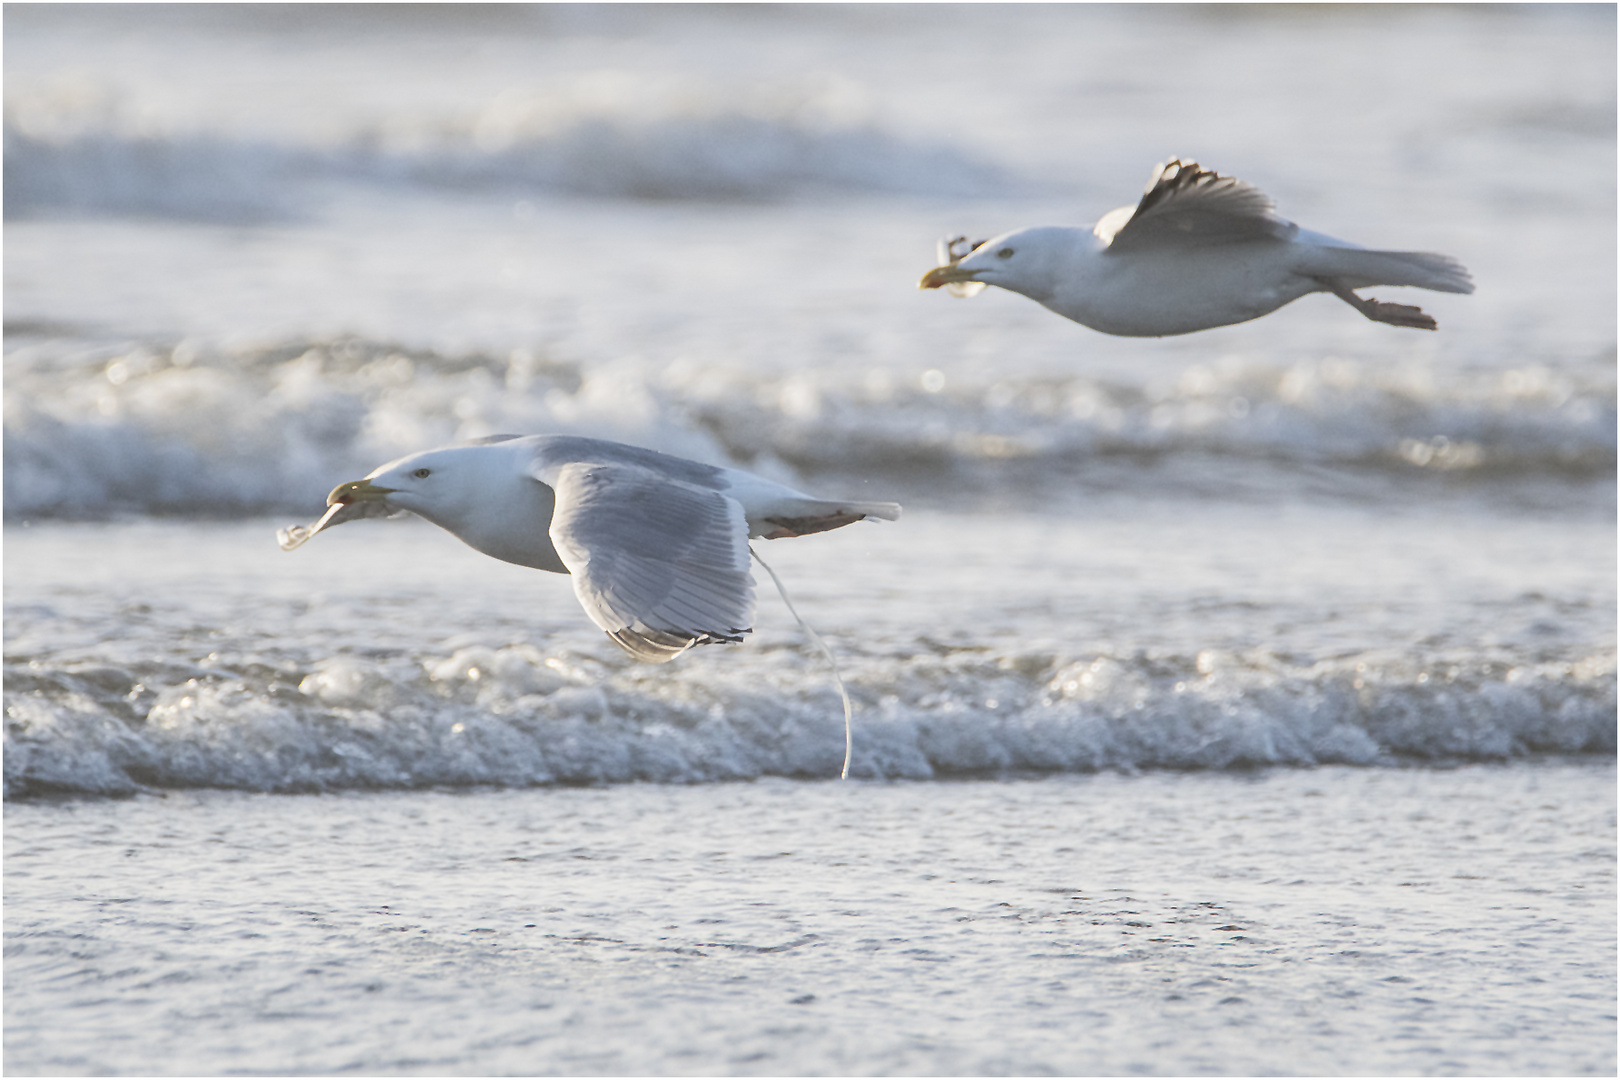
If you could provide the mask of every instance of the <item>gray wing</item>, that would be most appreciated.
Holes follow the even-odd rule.
[[[1266,239],[1287,240],[1297,232],[1297,226],[1277,216],[1273,200],[1251,184],[1204,169],[1195,162],[1173,158],[1157,168],[1136,208],[1121,207],[1104,216],[1092,230],[1108,244],[1108,253],[1145,251],[1160,247],[1185,248]]]
[[[554,474],[556,507],[550,528],[551,539],[572,577],[576,594],[589,617],[633,656],[651,662],[665,662],[693,645],[738,641],[751,630],[754,596],[747,539],[748,528],[741,504],[717,491],[634,464],[578,463],[561,466]]]
[[[542,472],[549,463],[593,463],[617,466],[633,466],[655,474],[660,478],[679,480],[702,487],[719,489],[725,486],[721,480],[724,470],[718,467],[636,446],[582,436],[560,435],[527,436],[527,441],[534,447],[537,464]]]

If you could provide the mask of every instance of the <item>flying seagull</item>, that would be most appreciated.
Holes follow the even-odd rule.
[[[1121,336],[1162,336],[1180,334],[1257,319],[1308,293],[1330,292],[1373,321],[1420,329],[1436,330],[1435,320],[1414,306],[1359,297],[1354,290],[1376,286],[1409,286],[1450,293],[1471,294],[1474,285],[1466,269],[1451,257],[1431,253],[1370,250],[1304,229],[1276,215],[1273,200],[1249,183],[1173,158],[1156,169],[1139,204],[1112,210],[1091,227],[1046,226],[1025,228],[970,245],[963,237],[940,242],[940,264],[922,277],[919,288],[949,287],[956,295],[971,295],[990,284],[1027,296],[1063,316],[1098,331]]]
[[[821,500],[743,471],[718,467],[616,442],[558,435],[500,436],[413,454],[377,468],[366,478],[341,484],[328,495],[326,514],[313,525],[280,530],[281,547],[291,551],[322,530],[349,521],[410,511],[445,529],[475,549],[503,561],[572,576],[575,593],[590,619],[637,660],[667,662],[694,645],[737,642],[752,629],[754,598],[749,539],[802,536],[834,529],[865,518],[898,519],[901,507],[889,502]]]

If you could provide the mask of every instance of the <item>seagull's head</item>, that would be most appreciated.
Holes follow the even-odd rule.
[[[560,573],[567,573],[548,537],[555,502],[553,490],[529,473],[533,451],[510,436],[496,436],[470,444],[416,453],[379,467],[365,478],[338,485],[327,498],[328,513],[316,526],[283,539],[283,547],[296,546],[326,526],[359,518],[407,510],[448,531],[476,549],[504,561]]]
[[[1066,250],[1065,241],[1070,230],[1048,227],[1035,227],[1010,232],[981,243],[965,256],[946,265],[937,267],[925,274],[919,282],[919,288],[932,289],[956,283],[974,282],[1004,288],[1039,301],[1050,295],[1059,270],[1058,264]]]
[[[384,503],[395,510],[407,510],[453,531],[455,524],[474,510],[480,485],[477,478],[495,462],[475,452],[482,447],[453,447],[412,454],[380,467],[365,478],[338,485],[327,497],[327,506],[350,506],[368,503]]]
[[[340,484],[326,497],[327,511],[315,524],[292,526],[279,531],[278,540],[283,550],[293,550],[324,530],[351,521],[368,518],[394,516],[408,510],[441,524],[438,505],[448,501],[443,493],[450,488],[445,472],[454,471],[454,463],[449,470],[438,458],[444,451],[432,451],[409,456],[381,467],[365,478]]]

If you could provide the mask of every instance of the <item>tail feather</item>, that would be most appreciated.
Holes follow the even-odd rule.
[[[891,502],[874,502],[851,502],[839,504],[840,508],[867,518],[878,518],[883,520],[892,521],[898,520],[901,513],[901,505]]]
[[[1334,280],[1350,290],[1378,286],[1406,286],[1447,293],[1470,294],[1475,290],[1471,275],[1456,259],[1437,253],[1369,250],[1351,247],[1321,246],[1311,248],[1300,269],[1311,276]]]
[[[767,539],[801,536],[832,530],[866,518],[878,518],[891,521],[898,519],[901,509],[899,504],[884,502],[808,502],[764,517],[763,521],[770,529],[757,534]]]

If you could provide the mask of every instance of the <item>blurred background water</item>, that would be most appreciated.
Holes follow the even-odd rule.
[[[23,5],[5,10],[5,553],[8,1070],[886,1071],[1613,1071],[1613,1017],[1556,996],[1613,987],[1612,850],[1615,725],[1615,26],[1612,6],[163,6]],[[565,580],[488,561],[422,523],[361,522],[283,556],[274,526],[315,516],[328,489],[405,452],[496,432],[582,432],[746,468],[817,492],[903,501],[903,520],[765,547],[807,616],[835,645],[856,703],[855,789],[891,808],[842,835],[879,873],[906,811],[935,816],[971,797],[1021,806],[1020,837],[1087,785],[1145,808],[1079,854],[1038,865],[1084,895],[1093,864],[1138,867],[1164,769],[1209,775],[1179,812],[1196,823],[1263,767],[1301,771],[1334,799],[1407,778],[1406,816],[1459,781],[1533,815],[1547,785],[1569,785],[1589,839],[1560,864],[1598,906],[1542,915],[1568,929],[1506,991],[1489,1058],[1465,1009],[1328,1031],[1268,1014],[1276,1055],[1204,1054],[1179,1027],[1138,1057],[1108,1057],[1112,1005],[1095,1003],[1076,1052],[992,1053],[996,1032],[1035,1037],[1038,1009],[939,1044],[864,1033],[823,1058],[790,1037],[763,1057],[683,1056],[663,1037],[642,1057],[501,1056],[441,1033],[397,1058],[372,1050],[265,1059],[263,1046],[174,1055],[224,973],[195,967],[151,990],[160,923],[96,921],[94,960],[77,960],[84,915],[150,885],[45,872],[90,857],[131,806],[136,851],[203,817],[251,832],[276,799],[168,794],[191,788],[287,793],[402,838],[403,821],[529,790],[524,821],[561,813],[573,785],[674,784],[694,830],[827,797],[819,784],[767,784],[744,812],[729,781],[835,775],[842,724],[827,668],[769,596],[750,641],[648,669],[623,658],[582,616]],[[1444,251],[1475,273],[1474,297],[1375,291],[1437,315],[1434,335],[1376,325],[1320,295],[1248,324],[1167,340],[1110,339],[996,289],[967,301],[915,289],[939,236],[1091,220],[1137,197],[1154,164],[1174,154],[1257,184],[1290,220],[1368,246]],[[128,1022],[127,1002],[153,993],[168,1036],[129,1043],[130,1057],[73,1057],[60,1016],[96,1000],[95,1029]],[[1209,861],[1161,889],[1166,904],[1231,901]],[[1362,850],[1392,835],[1377,817],[1354,827],[1313,818],[1322,850]],[[1368,1057],[1368,1041],[1414,1025],[1438,1056]],[[1516,840],[1479,856],[1482,880],[1515,881]],[[611,822],[648,796],[609,786],[597,811]],[[673,990],[665,1005],[625,1006],[656,1027],[692,1004]],[[265,915],[246,880],[224,934]],[[344,858],[340,845],[285,836],[315,866]],[[1283,779],[1243,789],[1284,808],[1302,796]],[[1460,1003],[1483,993],[1470,971],[1431,992]],[[1285,958],[1327,947],[1314,930],[1274,942]],[[1556,972],[1596,949],[1610,962],[1572,983]],[[663,841],[634,832],[616,858],[658,857]],[[1001,943],[973,954],[979,972],[1019,962]],[[838,876],[839,857],[810,848],[801,872]],[[744,1023],[748,1000],[719,994],[718,1024]],[[434,893],[431,859],[398,879]],[[1448,841],[1467,850],[1478,827],[1453,821]],[[1370,963],[1357,993],[1395,973]],[[549,952],[576,991],[584,970]],[[884,914],[882,938],[913,932]]]

